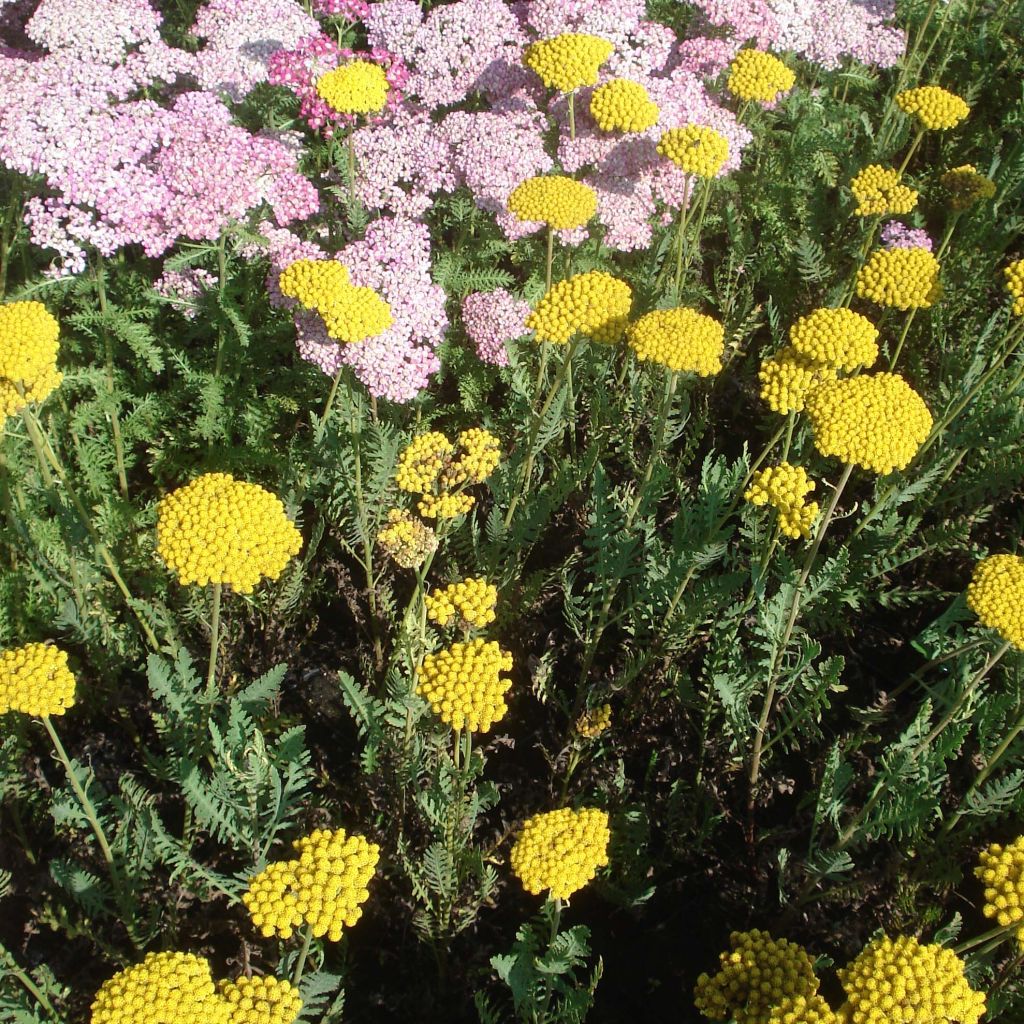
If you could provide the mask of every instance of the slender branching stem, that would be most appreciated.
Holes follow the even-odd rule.
[[[220,633],[220,616],[223,584],[219,581],[212,584],[211,615],[211,635],[206,682],[207,692],[212,693],[215,683]]]

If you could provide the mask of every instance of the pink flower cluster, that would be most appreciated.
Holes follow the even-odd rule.
[[[313,0],[312,9],[315,14],[326,16],[338,16],[351,21],[363,20],[370,12],[370,4],[364,0]]]
[[[198,301],[202,294],[217,287],[217,277],[201,268],[188,268],[183,270],[175,270],[165,269],[162,275],[153,284],[153,290],[164,298],[188,319],[195,319],[198,313]]]
[[[502,288],[489,292],[478,292],[467,295],[463,300],[461,308],[463,323],[468,337],[472,341],[481,360],[496,366],[507,366],[509,362],[506,344],[527,334],[525,321],[531,310],[530,304]]]
[[[904,248],[923,248],[930,252],[934,249],[933,240],[925,230],[912,228],[898,221],[889,221],[882,228],[880,237],[883,245],[886,249]]]
[[[121,62],[130,47],[159,41],[160,16],[146,0],[41,0],[26,27],[26,35],[34,42],[53,53],[69,47],[80,58],[113,65]]]

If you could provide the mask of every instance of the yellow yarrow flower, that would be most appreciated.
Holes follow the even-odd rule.
[[[731,63],[727,86],[728,90],[740,100],[767,103],[775,101],[781,94],[791,89],[795,83],[795,74],[781,60],[769,53],[749,48],[740,50]]]
[[[941,285],[939,279],[940,266],[933,254],[924,248],[876,249],[856,276],[856,294],[880,305],[906,310],[913,308],[928,308],[941,297]]]
[[[611,727],[612,712],[611,705],[607,703],[583,712],[577,720],[575,726],[576,732],[581,736],[588,739],[595,739]]]
[[[58,351],[59,324],[42,303],[34,301],[23,301],[0,305],[0,378],[5,378],[12,383],[24,383],[33,381],[54,368]]]
[[[91,1024],[183,1024],[231,1024],[231,1009],[229,1003],[217,994],[209,964],[206,960],[191,954],[175,952],[150,952],[142,962],[122,970],[104,982],[97,993],[91,1008]]]
[[[917,203],[919,195],[917,191],[902,184],[899,171],[876,164],[872,164],[862,169],[850,182],[850,188],[858,203],[855,214],[859,216],[890,216],[906,214],[913,210]]]
[[[682,127],[670,128],[662,134],[656,150],[685,172],[709,179],[716,175],[729,156],[728,140],[713,128],[693,124]]]
[[[0,652],[0,716],[14,710],[34,717],[63,715],[66,710],[74,705],[76,680],[68,665],[68,654],[53,645],[38,643],[31,643],[21,647]]]
[[[422,497],[417,504],[417,509],[420,515],[427,519],[452,519],[468,513],[475,506],[475,497],[464,493],[457,493],[443,492],[438,495],[427,494]]]
[[[970,988],[964,973],[964,964],[952,950],[936,944],[924,945],[913,937],[902,936],[894,940],[884,937],[874,940],[845,968],[837,972],[847,996],[847,1002],[839,1011],[841,1017],[859,1024],[935,1024],[939,1022],[956,1022],[960,1024],[977,1024],[985,1010],[985,995]]]
[[[807,410],[812,426],[814,442],[820,452],[882,475],[907,466],[927,437],[932,427],[932,417],[922,398],[897,374],[885,372],[830,381],[816,388],[807,398]]]
[[[297,259],[290,264],[279,274],[279,288],[283,295],[295,299],[306,308],[319,311],[329,308],[344,288],[350,284],[349,270],[339,261],[331,259]]]
[[[1024,558],[1014,554],[998,554],[987,557],[976,565],[966,593],[966,604],[978,617],[982,624],[998,631],[1002,638],[1018,649],[1024,650]]]
[[[469,578],[433,592],[424,598],[428,618],[439,625],[447,626],[457,617],[464,627],[483,627],[493,622],[496,617],[495,611],[498,594],[496,586],[481,578]]]
[[[588,186],[564,175],[542,175],[525,180],[512,191],[507,202],[508,209],[522,222],[540,222],[556,230],[569,230],[582,227],[595,216],[597,209],[597,193]]]
[[[650,312],[628,327],[627,341],[639,360],[656,362],[673,371],[694,373],[703,377],[711,376],[719,372],[724,348],[724,328],[718,321],[686,306]]]
[[[46,399],[62,382],[63,374],[54,366],[46,369],[35,378],[16,383],[0,376],[0,415],[7,417],[15,415],[30,404],[37,404]]]
[[[454,446],[443,433],[436,431],[429,431],[415,437],[399,456],[395,479],[396,483],[401,490],[416,494],[425,494],[431,491],[454,452]]]
[[[457,455],[447,472],[443,474],[442,483],[446,486],[468,483],[483,483],[493,472],[501,461],[500,443],[497,437],[488,430],[480,428],[470,428],[459,433],[456,447]]]
[[[293,1024],[301,1011],[303,1002],[297,988],[287,981],[268,976],[255,976],[248,978],[243,976],[234,981],[220,981],[217,986],[218,994],[229,1006],[229,1024]]]
[[[279,498],[255,484],[235,480],[229,473],[208,473],[165,496],[158,505],[157,553],[183,584],[229,583],[238,593],[249,593],[262,578],[277,579],[290,559],[301,550],[302,536],[287,516]]]
[[[968,116],[970,108],[962,98],[938,86],[929,85],[902,91],[896,95],[895,102],[902,111],[916,118],[922,128],[933,130],[945,130],[956,126]]]
[[[1001,927],[1019,926],[1014,933],[1018,943],[1024,946],[1024,835],[1008,845],[992,844],[979,855],[979,866],[975,868],[975,876],[985,885],[983,914],[993,920]]]
[[[744,498],[755,506],[772,505],[779,513],[779,526],[782,533],[792,539],[809,539],[811,527],[818,515],[819,503],[805,501],[806,497],[815,487],[815,483],[809,479],[804,468],[783,462],[776,466],[767,468],[754,474]]]
[[[787,997],[778,1004],[772,1007],[765,1021],[769,1024],[851,1024],[845,1018],[841,1018],[820,995],[806,996],[800,995],[795,997]]]
[[[967,164],[954,168],[940,176],[940,183],[950,194],[950,207],[955,210],[965,210],[979,201],[991,198],[996,194],[996,186],[992,180],[978,172],[975,166]]]
[[[784,414],[802,411],[809,395],[823,383],[836,378],[836,368],[830,365],[816,362],[800,354],[791,346],[786,346],[773,356],[764,360],[759,370],[759,379],[761,383],[760,396],[774,412]]]
[[[331,338],[343,343],[357,343],[380,334],[392,325],[393,319],[390,305],[370,287],[347,285],[339,290],[330,304],[319,310]]]
[[[396,564],[403,568],[414,569],[423,564],[427,557],[436,550],[438,542],[437,537],[433,530],[404,510],[392,509],[388,512],[386,524],[378,533],[377,543]]]
[[[339,941],[345,928],[354,926],[362,915],[362,905],[368,897],[368,885],[379,859],[379,847],[359,835],[350,835],[343,829],[331,830],[319,829],[293,843],[297,858],[274,863],[251,879],[242,899],[259,931],[266,937],[290,938],[297,928],[308,924],[314,937],[325,937],[334,942]]]
[[[789,336],[792,349],[801,356],[813,362],[849,371],[872,365],[878,357],[878,329],[865,317],[846,308],[820,308],[798,319],[790,328]]]
[[[512,683],[511,679],[501,677],[500,672],[512,671],[513,657],[495,642],[476,639],[466,643],[456,643],[434,654],[427,654],[417,672],[417,691],[431,706],[435,714],[456,731],[487,732],[493,724],[501,720],[508,710],[504,698]]]
[[[572,809],[564,808],[534,816],[527,820],[510,853],[510,867],[527,891],[536,896],[548,889],[552,899],[567,899],[593,879],[598,869],[607,865],[610,835],[608,814],[604,811],[592,808]]]
[[[552,38],[539,41],[527,46],[524,55],[524,63],[539,76],[546,87],[567,93],[582,87],[596,84],[600,67],[611,55],[614,49],[612,43],[603,38],[587,34],[565,33]]]
[[[558,282],[550,289],[526,321],[526,327],[534,331],[537,342],[568,343],[575,334],[584,334],[595,342],[614,343],[620,340],[625,330],[632,301],[632,292],[628,284],[603,271],[589,271]]]
[[[1011,262],[1004,270],[1004,275],[1006,279],[1006,286],[1014,300],[1012,308],[1013,315],[1024,316],[1024,259]]]
[[[734,1019],[737,1024],[760,1024],[767,1019],[773,1008],[787,1000],[812,1000],[817,992],[819,983],[813,968],[813,959],[803,947],[784,939],[774,939],[766,932],[756,929],[746,932],[733,932],[730,936],[730,950],[720,953],[718,970],[713,976],[705,973],[698,978],[695,989],[695,1005],[700,1012],[714,1020]]]
[[[366,60],[354,60],[325,73],[317,80],[316,87],[318,96],[337,112],[352,115],[376,113],[384,108],[390,88],[386,73],[380,65]]]
[[[616,79],[595,88],[591,98],[590,111],[599,128],[607,132],[618,130],[631,133],[638,133],[650,129],[657,123],[660,113],[659,107],[651,99],[645,87],[640,83],[624,79]]]

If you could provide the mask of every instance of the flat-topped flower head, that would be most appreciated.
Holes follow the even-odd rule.
[[[987,557],[976,565],[966,593],[967,605],[978,617],[982,624],[997,631],[1001,637],[1018,649],[1024,650],[1024,558],[1014,554],[998,554]]]
[[[340,342],[351,344],[360,342],[379,335],[389,328],[393,322],[390,304],[369,287],[348,285],[339,289],[330,303],[319,310],[330,337]]]
[[[780,532],[792,539],[810,539],[810,530],[819,512],[818,502],[806,502],[806,497],[815,487],[815,483],[808,477],[805,468],[783,462],[755,473],[743,498],[755,506],[772,505],[778,512]]]
[[[587,710],[580,715],[575,724],[575,728],[578,735],[587,739],[595,739],[612,726],[612,709],[610,704],[606,703]]]
[[[808,396],[806,404],[816,447],[824,456],[833,456],[881,475],[907,467],[932,429],[932,417],[922,398],[897,374],[884,372],[831,381],[820,385]]]
[[[789,91],[795,83],[795,73],[773,54],[748,48],[739,50],[730,65],[727,89],[740,100],[773,103],[781,94]]]
[[[801,995],[785,998],[772,1008],[765,1020],[765,1024],[850,1024],[846,1019],[839,1016],[819,994],[809,996]]]
[[[582,227],[595,216],[597,209],[597,193],[589,186],[563,175],[545,175],[533,177],[522,182],[510,194],[507,204],[508,208],[521,222],[540,222],[555,230],[569,230]]]
[[[855,214],[859,216],[898,216],[911,212],[917,204],[919,193],[901,183],[901,174],[897,171],[874,163],[862,169],[850,182],[850,189],[858,203]]]
[[[432,592],[424,597],[427,615],[432,622],[445,626],[456,620],[465,627],[482,627],[494,622],[496,615],[497,587],[481,578],[469,578]]]
[[[443,433],[436,431],[428,431],[416,436],[400,453],[395,478],[395,482],[401,490],[415,494],[426,494],[431,492],[454,451],[454,446]]]
[[[719,373],[724,347],[724,327],[716,320],[686,306],[649,312],[630,326],[627,332],[627,341],[639,360],[655,362],[673,371],[693,373],[705,377]]]
[[[31,404],[38,404],[47,398],[62,382],[64,375],[53,366],[46,369],[33,379],[14,382],[4,377],[0,377],[0,415],[7,417],[15,415]]]
[[[279,274],[279,288],[282,294],[297,301],[306,308],[320,312],[330,307],[350,283],[350,275],[343,263],[332,259],[300,259],[292,262]]]
[[[1011,262],[1003,271],[1006,281],[1006,286],[1014,301],[1012,308],[1013,315],[1024,316],[1024,259]]]
[[[685,172],[705,178],[714,178],[730,155],[728,140],[713,128],[693,124],[682,127],[670,128],[662,134],[656,150]]]
[[[1024,835],[1007,845],[993,844],[980,853],[979,864],[975,869],[975,876],[985,885],[983,914],[1001,927],[1018,926],[1013,934],[1020,945],[1024,948]]]
[[[650,129],[657,123],[660,113],[659,107],[651,99],[645,87],[640,83],[625,79],[616,79],[597,87],[592,94],[590,105],[591,114],[600,129],[607,132],[618,131],[637,133]]]
[[[941,297],[940,266],[934,255],[924,248],[876,249],[856,276],[856,294],[880,305],[905,310],[913,308],[928,308]]]
[[[526,327],[534,331],[537,342],[567,343],[577,334],[582,334],[597,342],[614,343],[621,339],[625,331],[632,302],[632,292],[628,284],[603,271],[589,271],[558,282],[551,288],[527,319]]]
[[[500,442],[492,432],[482,428],[469,428],[460,432],[455,447],[455,456],[442,474],[441,483],[446,488],[463,484],[478,484],[487,480],[500,463],[501,455]]]
[[[513,663],[511,654],[501,648],[497,642],[476,639],[465,643],[456,643],[436,653],[426,655],[417,672],[417,691],[431,706],[435,714],[454,729],[485,733],[507,713],[504,697],[513,683],[500,673],[511,671]]]
[[[35,380],[45,373],[54,369],[58,350],[59,324],[42,303],[34,301],[21,301],[0,305],[0,378],[5,378],[11,382],[24,384]]]
[[[787,1000],[811,1000],[816,995],[819,983],[813,968],[814,960],[803,947],[784,939],[774,939],[766,932],[756,929],[746,932],[733,932],[730,936],[730,949],[719,954],[719,970],[713,976],[705,973],[698,978],[695,989],[695,1005],[700,1012],[714,1020],[735,1020],[737,1024],[760,1024],[767,1020],[773,1008]]]
[[[255,484],[236,480],[229,473],[208,473],[165,496],[158,505],[157,553],[183,584],[229,584],[240,593],[249,593],[262,578],[277,579],[290,559],[301,550],[302,536],[288,517],[279,498]]]
[[[539,76],[546,87],[566,94],[582,87],[596,84],[600,67],[611,55],[614,49],[612,43],[606,39],[588,34],[566,33],[533,43],[525,49],[524,63]]]
[[[316,81],[317,95],[334,110],[346,115],[363,115],[380,112],[386,105],[390,86],[386,73],[380,65],[369,61],[356,59],[327,72]]]
[[[961,97],[938,86],[930,85],[902,91],[896,95],[895,102],[902,111],[915,118],[922,128],[930,130],[946,130],[954,127],[964,120],[970,112],[970,107]]]
[[[31,643],[21,647],[0,651],[0,715],[13,711],[36,717],[61,715],[74,704],[76,681],[68,666],[67,653],[52,645],[39,643]]]
[[[343,829],[319,829],[293,843],[297,856],[290,860],[273,863],[251,879],[241,900],[249,911],[256,928],[266,937],[290,938],[298,928],[308,925],[314,937],[326,937],[331,941],[339,941],[345,928],[353,927],[362,916],[362,906],[369,896],[368,887],[379,859],[379,847],[358,835],[350,835]]]
[[[594,808],[562,809],[538,814],[527,820],[511,851],[510,867],[528,892],[537,896],[547,889],[552,899],[567,899],[593,879],[598,869],[607,865],[610,836],[608,813]]]
[[[761,383],[760,396],[774,412],[784,414],[802,411],[809,395],[823,383],[836,378],[836,368],[828,364],[816,362],[801,354],[790,345],[785,347],[773,356],[764,360],[759,370],[759,379]]]
[[[230,1015],[228,1024],[293,1024],[301,1011],[303,1002],[297,988],[288,981],[266,976],[241,977],[234,981],[220,981],[217,986],[218,996],[228,1004]]]
[[[385,524],[378,533],[377,542],[383,551],[400,567],[410,569],[418,568],[437,549],[438,541],[435,531],[405,510],[392,509],[388,512]]]
[[[793,350],[810,361],[848,371],[873,365],[878,355],[878,329],[865,317],[846,308],[820,308],[798,319],[791,327],[789,333],[790,343]]]
[[[886,936],[873,941],[845,968],[836,972],[847,996],[847,1002],[839,1011],[841,1018],[860,1024],[946,1024],[978,1024],[985,1011],[985,994],[971,989],[964,973],[964,964],[951,949],[936,944],[924,945],[913,937],[901,936],[894,940]]]
[[[954,210],[960,211],[968,209],[976,203],[993,197],[996,192],[995,182],[976,170],[975,166],[967,164],[951,169],[940,176],[940,184],[950,195],[950,207]]]
[[[90,1024],[178,1024],[187,1020],[191,1024],[232,1024],[230,1003],[218,996],[208,961],[194,955],[177,952],[151,952],[139,963],[120,971],[102,984],[92,1004]]]

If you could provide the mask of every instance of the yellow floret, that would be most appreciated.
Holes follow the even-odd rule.
[[[992,198],[996,192],[996,186],[992,180],[978,172],[974,165],[963,165],[945,172],[940,178],[940,183],[950,194],[950,207],[955,210],[966,210],[980,200]]]
[[[546,175],[533,177],[522,182],[510,194],[507,204],[508,208],[520,221],[542,223],[556,230],[569,230],[584,226],[597,213],[597,194],[592,188],[571,178],[560,175]]]
[[[457,617],[463,627],[483,627],[494,621],[496,616],[497,587],[481,578],[470,578],[435,591],[424,598],[429,620],[446,627]]]
[[[740,100],[767,103],[775,101],[781,94],[791,89],[795,83],[795,74],[780,60],[772,54],[754,49],[743,49],[738,52],[730,65],[727,89]]]
[[[49,367],[35,378],[14,383],[6,378],[0,376],[0,415],[7,417],[15,415],[30,404],[41,403],[62,383],[63,374],[54,367]]]
[[[442,492],[437,495],[424,495],[417,504],[417,509],[420,515],[427,519],[451,519],[468,513],[475,506],[475,497],[464,493]]]
[[[858,203],[855,214],[859,216],[890,216],[906,214],[913,210],[917,203],[919,192],[901,184],[901,176],[898,171],[873,163],[861,170],[850,182],[850,188]]]
[[[303,1003],[297,988],[287,981],[268,976],[255,976],[248,978],[243,976],[232,982],[220,981],[217,986],[218,995],[228,1004],[230,1013],[229,1024],[293,1024],[301,1011]]]
[[[1002,637],[1016,648],[1024,650],[1024,558],[1013,554],[997,554],[984,559],[976,566],[966,594],[967,604],[985,626],[997,630]]]
[[[383,109],[386,103],[390,85],[382,67],[372,62],[363,60],[354,60],[325,73],[317,80],[316,87],[318,96],[337,112],[350,115],[375,113]]]
[[[59,324],[42,303],[34,301],[22,301],[0,305],[0,378],[6,378],[11,384],[31,382],[54,370],[58,349]]]
[[[774,356],[763,361],[759,371],[761,385],[760,396],[774,412],[785,414],[802,411],[809,395],[823,383],[836,378],[836,369],[832,366],[811,360],[797,352],[792,346],[786,346]]]
[[[939,281],[939,263],[930,251],[923,248],[876,249],[856,276],[856,292],[858,296],[869,299],[879,305],[906,310],[912,308],[929,308],[941,295],[941,285]]]
[[[879,373],[831,381],[816,388],[807,398],[807,408],[817,448],[824,456],[832,456],[882,475],[907,466],[929,434],[934,421],[923,400],[898,374]]]
[[[985,885],[983,914],[1001,927],[1008,928],[1015,926],[1014,935],[1020,945],[1024,948],[1024,835],[1008,845],[992,844],[979,855],[979,866],[975,868],[975,876]]]
[[[422,565],[426,558],[436,550],[438,542],[437,537],[433,530],[404,510],[392,509],[388,512],[386,525],[379,531],[377,539],[378,544],[392,560],[402,568],[412,569]]]
[[[597,738],[611,726],[612,710],[610,704],[606,703],[583,712],[577,720],[575,726],[577,733],[584,738],[591,739]]]
[[[508,710],[504,697],[513,682],[499,674],[513,669],[512,655],[501,649],[497,642],[476,639],[467,643],[456,643],[438,653],[426,655],[417,672],[417,691],[431,706],[434,712],[447,724],[457,731],[487,732],[493,724],[501,720]]]
[[[884,937],[874,940],[845,968],[837,972],[847,996],[847,1002],[839,1011],[840,1016],[857,1024],[935,1024],[939,1022],[956,1022],[960,1024],[977,1024],[985,1010],[985,994],[970,988],[964,973],[964,964],[952,950],[938,945],[922,945],[916,938],[903,936],[894,940]]]
[[[541,79],[546,87],[567,93],[582,87],[596,84],[600,67],[611,55],[614,48],[608,40],[588,34],[565,33],[558,36],[531,44],[525,50],[524,61]]]
[[[1014,315],[1024,316],[1024,259],[1011,262],[1004,270],[1004,275],[1006,279],[1006,286],[1014,300],[1012,308]]]
[[[501,456],[500,443],[497,437],[488,430],[480,428],[470,428],[460,432],[456,447],[456,457],[442,474],[441,486],[448,488],[467,483],[483,483],[498,466]]]
[[[878,330],[868,319],[846,308],[819,308],[802,317],[789,330],[790,342],[793,350],[810,361],[849,371],[873,365],[878,355]]]
[[[592,808],[572,809],[564,808],[534,816],[526,822],[510,853],[510,867],[527,891],[537,896],[547,889],[552,899],[567,899],[593,879],[598,869],[607,865],[610,836],[608,814],[604,811]]]
[[[76,681],[68,666],[68,657],[65,652],[49,644],[31,643],[21,647],[0,652],[0,716],[14,710],[35,717],[62,715],[74,704]]]
[[[713,178],[719,171],[729,156],[728,140],[713,128],[692,124],[684,127],[670,128],[662,134],[657,147],[658,152],[684,171],[705,178]]]
[[[239,593],[249,593],[262,578],[277,579],[287,563],[301,548],[302,536],[288,518],[280,499],[255,484],[235,480],[230,474],[210,473],[167,495],[158,504],[157,553],[183,584],[229,583]]]
[[[923,128],[934,130],[945,130],[954,127],[966,118],[970,111],[970,107],[961,97],[938,86],[929,85],[902,91],[896,95],[895,101],[901,110],[910,115],[915,117]]]
[[[786,997],[771,1009],[764,1024],[849,1024],[849,1022],[839,1016],[820,995],[805,996],[800,995],[793,997]]]
[[[816,502],[806,503],[805,498],[816,486],[809,478],[804,468],[783,462],[754,474],[748,489],[743,495],[746,500],[757,506],[771,504],[779,514],[779,526],[782,533],[791,539],[810,538],[810,529],[818,514],[820,508]]]
[[[436,431],[429,431],[415,437],[399,456],[395,480],[401,490],[411,493],[424,495],[431,492],[454,451],[454,447],[443,433]]]
[[[393,320],[390,305],[374,291],[367,287],[348,285],[338,290],[333,300],[326,307],[319,309],[330,337],[343,343],[357,343],[380,334],[392,325]]]
[[[536,340],[565,344],[577,333],[585,335],[595,342],[614,343],[620,340],[625,330],[632,301],[632,292],[628,284],[603,271],[589,271],[556,283],[526,320],[526,327],[535,331]]]
[[[608,132],[616,130],[633,133],[645,132],[657,123],[660,112],[657,104],[652,101],[646,89],[642,84],[624,79],[616,79],[596,88],[591,96],[590,111],[599,128]]]
[[[706,377],[719,373],[724,346],[724,328],[717,320],[686,307],[658,310],[645,315],[628,328],[627,342],[640,360],[656,362],[673,371],[689,372]]]
[[[300,259],[292,262],[279,274],[279,288],[283,295],[295,299],[306,308],[319,311],[328,308],[336,299],[341,291],[350,284],[350,276],[346,267],[335,259]]]

